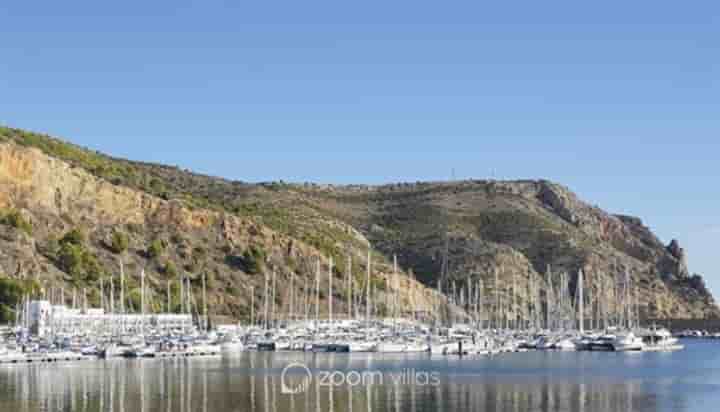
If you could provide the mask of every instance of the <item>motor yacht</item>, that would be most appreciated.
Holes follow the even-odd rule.
[[[672,335],[666,328],[659,329],[654,326],[651,330],[641,333],[641,338],[644,344],[644,350],[649,351],[672,351],[684,349],[684,346],[679,343],[679,339],[672,336]]]
[[[641,351],[644,349],[645,345],[642,338],[637,336],[632,332],[617,334],[616,337],[612,344],[613,349],[617,352],[632,351]]]

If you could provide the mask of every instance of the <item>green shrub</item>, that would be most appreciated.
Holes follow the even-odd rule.
[[[172,261],[167,261],[164,265],[162,270],[165,275],[170,278],[174,278],[177,277],[178,273],[177,269],[175,265]]]
[[[69,244],[74,245],[80,245],[84,244],[85,240],[85,235],[81,230],[76,228],[66,233],[60,240],[61,245]]]
[[[253,246],[245,251],[242,258],[243,264],[248,273],[253,274],[257,274],[263,272],[265,268],[266,254],[262,248],[258,246]]]
[[[110,250],[117,254],[121,254],[127,250],[129,245],[129,237],[124,233],[119,231],[115,231],[112,235],[110,247]]]
[[[18,210],[12,209],[4,213],[0,218],[0,224],[10,226],[18,229],[28,234],[32,234],[32,227],[31,223],[24,219],[21,213]]]
[[[57,257],[57,261],[60,268],[71,276],[75,280],[81,280],[92,281],[96,280],[102,275],[103,271],[101,266],[94,255],[81,244],[77,244],[69,242],[61,242]]]
[[[39,292],[39,284],[33,280],[20,280],[7,278],[3,275],[0,275],[0,323],[6,323],[14,320],[15,314],[15,306],[22,301],[22,295]]]
[[[163,254],[165,247],[164,243],[159,239],[155,239],[150,245],[147,250],[147,253],[148,257],[153,259],[159,257]]]

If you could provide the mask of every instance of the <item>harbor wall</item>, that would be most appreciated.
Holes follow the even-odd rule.
[[[667,328],[673,332],[677,332],[687,330],[704,330],[715,333],[720,331],[720,319],[660,319],[656,320],[643,320],[642,325],[645,326],[650,326],[653,324]]]

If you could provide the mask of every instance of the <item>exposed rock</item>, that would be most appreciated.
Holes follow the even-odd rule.
[[[86,247],[107,273],[115,273],[119,256],[108,250],[108,237],[116,228],[129,235],[129,249],[121,256],[132,279],[142,266],[148,269],[150,283],[160,297],[172,261],[178,271],[211,274],[211,304],[215,313],[247,318],[252,290],[260,303],[264,274],[248,268],[274,269],[286,286],[291,272],[298,275],[297,297],[311,293],[301,284],[313,279],[317,256],[322,256],[324,276],[329,257],[338,262],[351,255],[355,281],[360,284],[368,245],[374,247],[374,281],[382,281],[392,274],[391,256],[397,253],[402,275],[402,302],[437,309],[443,300],[432,290],[439,280],[448,247],[447,281],[460,286],[469,281],[482,281],[487,295],[507,290],[514,281],[521,292],[531,283],[544,290],[547,267],[551,267],[557,283],[559,274],[565,272],[573,285],[578,269],[585,270],[589,292],[611,304],[611,292],[627,270],[640,295],[641,313],[650,318],[699,318],[720,315],[716,303],[699,276],[689,276],[685,253],[675,240],[666,247],[639,218],[608,213],[583,201],[565,186],[543,180],[430,182],[402,183],[383,186],[269,183],[256,185],[185,172],[178,168],[111,158],[71,146],[48,137],[0,127],[0,208],[17,208],[32,225],[32,234],[0,224],[0,265],[9,276],[36,275],[48,285],[96,288],[93,279],[80,279],[62,270],[56,257],[57,239],[73,228],[82,228],[88,235]],[[154,241],[159,256],[148,257],[148,249]],[[520,292],[518,298],[522,309],[526,294]],[[340,275],[345,265],[336,265],[336,275]],[[338,310],[342,310],[342,296],[338,296]],[[254,255],[263,262],[249,262]]]
[[[251,287],[259,294],[265,278],[261,275],[246,273],[234,256],[252,248],[265,251],[269,265],[278,272],[281,281],[286,286],[291,272],[308,277],[315,276],[315,258],[321,256],[325,267],[329,257],[316,247],[273,230],[251,219],[209,209],[191,209],[178,199],[165,200],[133,189],[115,185],[91,175],[84,170],[47,156],[39,150],[0,142],[0,208],[20,210],[26,221],[32,222],[33,230],[31,235],[9,226],[0,225],[0,264],[6,271],[2,276],[37,278],[45,287],[86,288],[91,292],[91,299],[98,300],[98,279],[118,274],[118,261],[123,259],[130,283],[137,282],[140,268],[146,268],[153,295],[163,297],[168,274],[168,262],[177,262],[171,266],[190,273],[197,283],[200,271],[209,274],[212,280],[209,292],[211,306],[216,314],[248,317]],[[88,235],[84,247],[101,265],[102,273],[95,273],[99,278],[80,278],[64,271],[56,257],[56,247],[51,244],[76,226]],[[434,293],[403,273],[401,297],[425,311],[443,304]],[[130,237],[129,250],[121,255],[111,252],[112,234],[117,229]],[[348,225],[338,221],[327,222],[367,245],[367,239]],[[388,276],[389,269],[379,261],[372,276],[376,279]],[[157,239],[164,245],[157,256],[148,256],[147,249]],[[280,290],[281,310],[286,311],[288,288]],[[337,296],[335,308],[343,310],[343,296]],[[310,289],[299,289],[297,299],[311,293]],[[352,252],[358,256],[364,256],[364,250]],[[256,304],[262,301],[256,296]]]

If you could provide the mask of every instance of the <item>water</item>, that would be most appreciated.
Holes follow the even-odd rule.
[[[232,411],[255,412],[336,411],[340,412],[439,411],[707,411],[720,403],[720,342],[687,342],[687,351],[672,353],[574,353],[540,352],[464,359],[411,355],[322,354],[284,353],[245,353],[239,356],[220,359],[122,360],[66,364],[0,366],[0,411],[106,411],[127,412],[150,411]],[[292,362],[306,364],[314,375],[306,391],[292,395],[282,394],[282,370]],[[288,370],[284,380],[286,388],[292,390],[305,381],[305,370],[298,366]],[[340,370],[342,374],[323,376],[332,370]],[[357,383],[357,378],[365,378],[365,385]],[[319,382],[327,377],[330,382]]]

